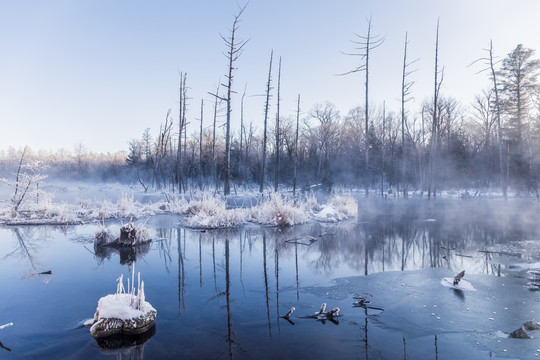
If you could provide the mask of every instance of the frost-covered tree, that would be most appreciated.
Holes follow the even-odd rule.
[[[503,108],[506,119],[506,137],[509,144],[513,169],[519,177],[528,177],[532,163],[531,144],[529,135],[532,128],[531,102],[533,93],[538,90],[539,86],[538,81],[538,74],[540,70],[540,60],[533,58],[534,50],[525,47],[520,43],[503,61],[499,73],[499,77],[502,88],[501,95]],[[527,149],[528,154],[524,153]]]
[[[29,194],[33,193],[35,194],[39,191],[36,185],[40,181],[48,177],[47,176],[39,173],[43,167],[43,164],[38,160],[34,160],[26,161],[25,156],[29,148],[25,147],[22,153],[14,180],[12,179],[0,178],[0,182],[1,182],[13,188],[12,202],[13,206],[13,211],[17,212],[23,203],[28,197]]]

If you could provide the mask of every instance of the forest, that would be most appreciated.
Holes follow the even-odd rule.
[[[77,179],[116,180],[141,185],[145,192],[149,189],[185,192],[192,188],[221,191],[227,196],[232,190],[297,190],[308,187],[319,187],[327,191],[335,187],[363,188],[366,196],[370,193],[381,195],[398,194],[408,198],[410,192],[433,197],[444,190],[467,191],[474,195],[481,189],[498,189],[506,198],[508,189],[517,194],[538,196],[540,160],[540,85],[537,79],[540,65],[534,50],[519,44],[503,58],[494,55],[492,41],[482,58],[470,65],[490,79],[491,87],[479,90],[472,103],[462,103],[454,97],[441,92],[444,76],[444,67],[438,57],[438,24],[434,50],[433,96],[415,101],[415,107],[410,106],[414,84],[415,61],[407,57],[407,36],[404,43],[400,109],[392,109],[384,104],[371,104],[368,95],[370,52],[374,51],[385,39],[372,35],[370,18],[365,36],[358,35],[352,55],[359,55],[360,62],[358,67],[342,75],[359,72],[365,75],[365,99],[363,104],[351,109],[338,109],[331,101],[308,105],[302,103],[298,93],[296,116],[280,115],[281,62],[270,56],[265,97],[265,106],[258,119],[244,119],[244,100],[246,93],[233,86],[234,72],[243,70],[235,65],[247,41],[239,40],[236,31],[243,8],[235,17],[229,35],[223,36],[228,72],[223,83],[208,93],[211,99],[191,99],[188,74],[180,71],[177,109],[164,109],[158,132],[153,134],[149,127],[142,130],[141,138],[129,140],[126,152],[114,154],[96,154],[86,149],[83,143],[76,144],[73,151],[61,150],[54,152],[24,150],[26,159],[39,159],[49,175]],[[3,174],[14,172],[21,159],[23,150],[11,148],[0,153],[0,170]],[[239,110],[239,119],[231,119],[232,96],[236,92],[240,102],[233,105]],[[211,109],[210,114],[204,112],[205,106]]]

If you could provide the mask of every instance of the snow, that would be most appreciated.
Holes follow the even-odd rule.
[[[94,321],[111,318],[123,320],[128,320],[140,317],[152,311],[156,311],[149,303],[145,301],[144,286],[144,282],[140,282],[140,272],[137,291],[137,295],[135,295],[135,288],[133,285],[128,293],[123,284],[123,274],[118,279],[117,292],[103,297],[98,301],[98,305],[94,319]],[[129,286],[129,278],[128,280],[128,288]]]
[[[102,337],[124,332],[128,331],[133,332],[146,328],[154,322],[158,312],[145,300],[144,287],[144,282],[140,282],[140,272],[138,275],[138,282],[137,291],[135,291],[134,280],[134,270],[133,268],[131,286],[128,278],[128,292],[124,287],[122,274],[117,280],[117,289],[116,293],[107,295],[99,299],[90,332],[95,337]]]
[[[126,293],[122,294],[111,294],[101,298],[98,303],[97,312],[99,314],[97,320],[112,318],[126,321],[140,317],[151,311],[157,311],[147,302],[144,300],[139,308],[133,306],[136,301],[132,294]]]
[[[0,224],[20,225],[25,224],[35,225],[40,224],[62,225],[101,222],[106,219],[137,219],[166,214],[180,215],[184,224],[189,227],[207,229],[237,227],[250,222],[270,226],[292,226],[305,223],[311,220],[326,222],[335,222],[348,219],[357,215],[357,203],[352,194],[334,194],[328,199],[327,204],[319,204],[314,194],[294,198],[280,193],[271,193],[263,197],[259,193],[253,192],[227,197],[214,193],[194,191],[187,195],[173,194],[165,192],[148,194],[133,191],[129,186],[118,184],[67,184],[40,186],[39,197],[29,198],[16,212],[9,201],[0,202]],[[235,199],[247,199],[251,201],[241,201],[244,207],[232,208],[226,204],[235,205]],[[106,241],[108,236],[104,229],[99,230]],[[59,202],[52,201],[58,196],[63,201]],[[44,189],[53,190],[54,194]]]

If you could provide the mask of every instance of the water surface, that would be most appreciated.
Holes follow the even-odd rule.
[[[205,232],[181,227],[176,217],[161,216],[150,219],[147,225],[155,236],[151,244],[133,251],[96,250],[92,241],[98,225],[6,227],[0,229],[0,325],[13,321],[13,326],[0,331],[0,358],[79,359],[112,357],[158,359],[176,358],[259,359],[293,358],[300,359],[376,359],[535,358],[540,356],[538,341],[509,339],[505,336],[529,320],[538,319],[539,292],[529,290],[530,276],[526,271],[540,266],[540,227],[537,223],[538,204],[532,202],[472,201],[410,201],[360,202],[358,219],[338,224],[313,223],[287,228],[248,226],[238,229]],[[99,298],[115,291],[118,275],[128,276],[134,268],[145,282],[146,299],[158,310],[155,332],[118,348],[107,348],[112,344],[98,344],[80,324],[93,316]],[[441,285],[441,279],[463,270],[476,291],[455,291]],[[341,309],[342,315],[334,322],[300,318],[318,310],[322,302]],[[358,295],[367,298],[374,309],[352,306]],[[296,309],[289,321],[281,318],[293,305]],[[115,232],[121,224],[113,222],[108,226]],[[37,273],[52,270],[50,276]]]

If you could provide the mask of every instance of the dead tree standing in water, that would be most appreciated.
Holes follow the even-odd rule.
[[[186,83],[187,73],[180,72],[179,103],[179,128],[178,141],[176,165],[176,178],[178,185],[178,192],[186,191],[183,176],[183,164],[181,147],[182,141],[182,136],[186,130],[186,126],[187,92]]]
[[[263,193],[264,189],[265,176],[266,160],[266,155],[267,133],[267,124],[269,105],[271,85],[271,75],[272,65],[273,51],[272,49],[270,60],[269,70],[268,77],[266,93],[265,111],[264,118],[263,143],[262,156],[261,172],[260,179],[260,190],[259,188],[260,193]]]
[[[275,128],[276,134],[275,133],[276,140],[276,154],[275,177],[275,182],[274,191],[276,192],[278,191],[279,177],[280,155],[280,147],[281,149],[280,142],[280,89],[281,67],[281,56],[279,60],[278,75],[277,101],[276,125],[276,130]]]
[[[410,90],[414,82],[407,80],[407,76],[414,72],[416,70],[409,70],[409,66],[417,61],[417,59],[407,64],[407,55],[408,35],[406,31],[404,49],[404,54],[403,67],[402,80],[401,103],[401,126],[402,148],[402,178],[403,194],[404,198],[408,198],[408,188],[407,169],[407,165],[406,161],[408,158],[408,153],[405,138],[406,119],[405,110],[405,103],[413,99],[410,95],[411,91]]]
[[[225,86],[227,90],[226,98],[220,98],[227,102],[226,121],[225,150],[225,162],[224,195],[230,195],[230,189],[231,173],[230,154],[231,146],[230,141],[231,137],[230,133],[231,111],[232,84],[233,82],[233,70],[235,70],[234,64],[238,59],[242,52],[242,50],[248,40],[243,41],[236,39],[236,32],[238,28],[239,20],[247,5],[247,4],[238,11],[237,15],[235,15],[232,28],[230,31],[230,36],[228,37],[221,36],[228,49],[226,56],[228,60],[228,75],[226,75],[227,83]],[[217,93],[212,95],[218,97]]]
[[[294,167],[293,188],[293,196],[295,196],[296,192],[297,177],[298,157],[298,147],[299,127],[300,105],[300,94],[298,94],[297,106],[296,121],[295,145],[294,150],[295,148],[294,161]]]
[[[361,65],[350,71],[339,75],[345,75],[360,72],[365,72],[365,151],[365,196],[369,196],[369,184],[370,180],[369,173],[369,115],[368,103],[369,97],[368,98],[369,82],[369,61],[370,51],[378,47],[384,42],[384,38],[377,36],[371,36],[371,18],[370,16],[368,23],[367,35],[363,36],[355,34],[359,40],[355,41],[352,41],[357,52],[351,53],[346,53],[346,55],[360,56],[364,61]]]
[[[439,83],[438,78],[439,71],[438,68],[438,51],[439,29],[439,19],[437,22],[436,38],[435,49],[435,60],[434,83],[434,88],[433,109],[432,120],[431,143],[431,151],[429,171],[429,178],[428,199],[430,199],[432,194],[435,198],[436,194],[436,186],[434,182],[434,167],[436,159],[437,151],[436,153],[437,142],[437,138],[436,133],[438,117],[437,109],[437,105],[440,88],[442,81],[442,75]]]

